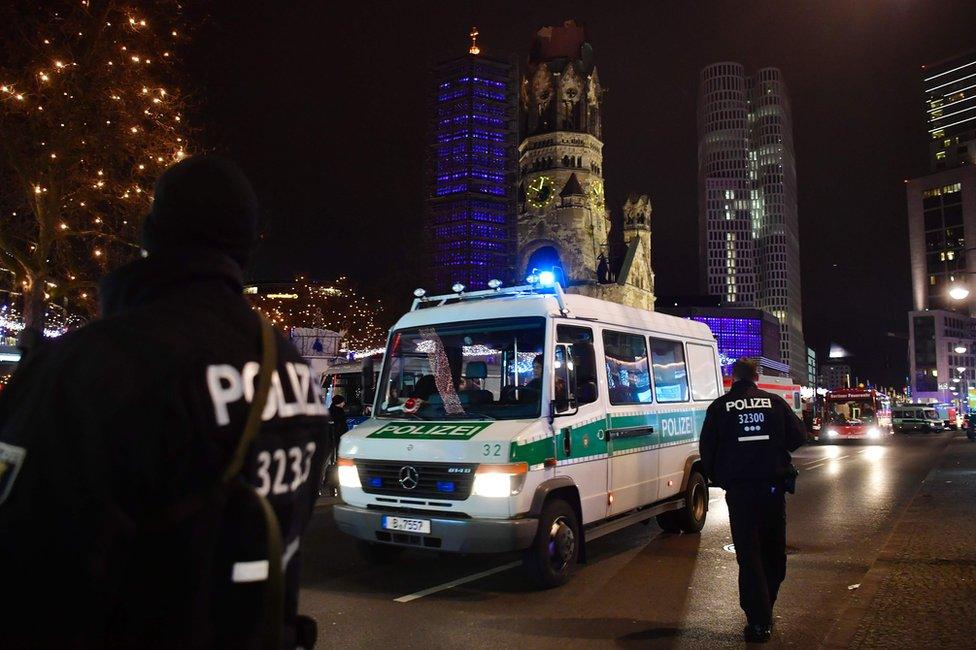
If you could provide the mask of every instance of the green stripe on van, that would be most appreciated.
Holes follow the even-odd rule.
[[[552,437],[547,437],[527,444],[521,445],[513,442],[510,446],[510,462],[526,462],[529,466],[541,464],[548,458],[553,457],[554,444]]]
[[[613,454],[622,454],[643,447],[657,448],[677,444],[693,442],[699,439],[705,416],[704,408],[664,413],[646,413],[610,416],[611,429],[620,429],[653,426],[653,432],[646,435],[615,439],[611,446]],[[510,462],[526,462],[531,466],[540,464],[554,455],[558,462],[608,454],[608,446],[605,433],[607,426],[606,418],[584,424],[557,429],[555,438],[547,438],[522,445],[513,442],[510,446]],[[570,436],[571,454],[565,454],[565,436]]]

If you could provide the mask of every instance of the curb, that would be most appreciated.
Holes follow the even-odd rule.
[[[945,443],[934,464],[898,514],[895,520],[892,531],[885,541],[877,557],[862,578],[860,586],[851,596],[819,646],[820,648],[835,649],[849,648],[852,640],[859,630],[865,615],[871,611],[871,605],[876,595],[899,561],[901,555],[913,539],[916,530],[915,526],[902,526],[909,511],[924,488],[929,482],[934,473],[940,470],[948,449],[956,436],[950,436],[945,439]]]

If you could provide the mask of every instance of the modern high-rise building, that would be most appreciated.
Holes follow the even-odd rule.
[[[438,64],[433,69],[431,87],[426,225],[430,259],[429,289],[439,293],[459,282],[472,289],[485,289],[489,280],[496,278],[508,283],[514,279],[516,259],[516,206],[517,72],[513,63],[484,56],[476,43],[477,30],[472,29],[472,46],[467,54]]]
[[[976,382],[976,357],[973,350],[976,321],[971,317],[976,311],[976,230],[976,166],[966,165],[909,181],[906,185],[909,221],[909,239],[914,310],[909,313],[909,353],[912,396],[917,399],[933,399],[941,402],[959,399],[957,384]],[[968,297],[956,300],[949,292],[965,288],[970,292]]]
[[[930,138],[929,155],[932,174],[906,182],[913,303],[913,310],[908,314],[910,380],[912,397],[916,399],[966,403],[966,388],[976,381],[976,297],[976,175],[976,51],[923,67],[922,84],[925,127]]]
[[[935,64],[923,66],[923,91],[927,130],[930,137],[930,161],[932,170],[936,171],[968,165],[976,164],[976,50]]]
[[[739,63],[723,62],[707,66],[700,74],[698,114],[700,255],[704,291],[721,297],[724,304],[731,307],[757,307],[770,313],[780,321],[780,361],[788,365],[795,380],[805,381],[807,366],[807,350],[803,339],[795,162],[790,104],[782,74],[777,68],[764,68],[749,77]]]

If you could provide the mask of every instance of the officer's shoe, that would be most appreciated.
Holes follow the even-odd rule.
[[[771,636],[771,625],[753,624],[748,624],[743,630],[743,636],[745,641],[751,643],[765,643],[769,641]]]

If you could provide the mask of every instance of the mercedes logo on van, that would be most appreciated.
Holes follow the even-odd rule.
[[[403,466],[399,473],[399,483],[404,489],[409,490],[415,489],[419,483],[419,473],[413,466]]]

